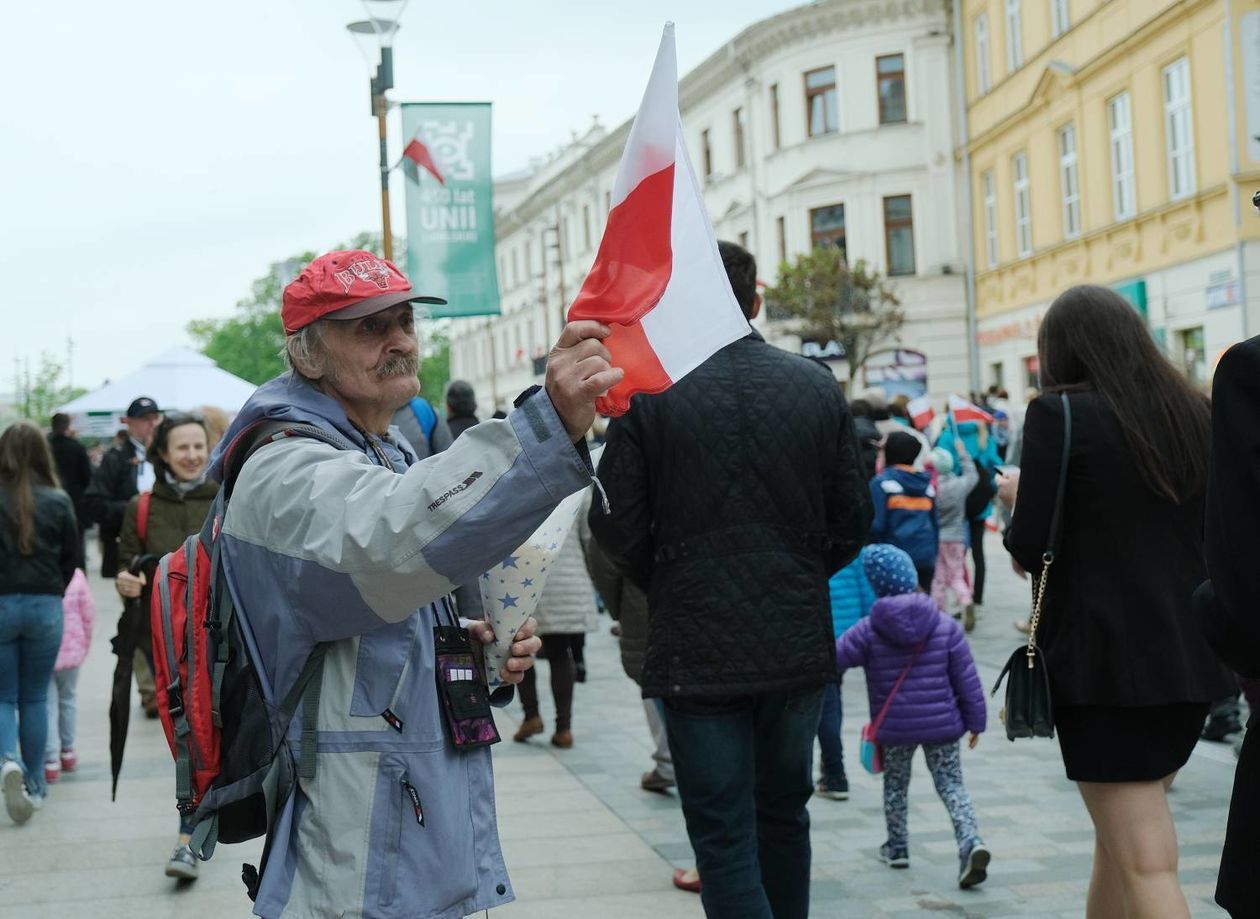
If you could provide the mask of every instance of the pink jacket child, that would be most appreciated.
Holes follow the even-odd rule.
[[[63,596],[64,627],[62,640],[54,669],[60,671],[81,666],[89,651],[96,609],[83,569],[77,569]]]

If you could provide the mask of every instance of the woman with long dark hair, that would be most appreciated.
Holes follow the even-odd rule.
[[[1083,285],[1061,293],[1042,320],[1038,342],[1044,394],[1030,405],[1025,422],[1021,473],[1000,481],[1000,495],[1015,508],[1005,545],[1022,568],[1039,574],[1048,540],[1061,463],[1065,424],[1061,393],[1069,394],[1072,422],[1061,540],[1046,594],[1038,640],[1046,656],[1060,746],[1068,778],[1076,782],[1095,827],[1096,841],[1087,917],[1189,917],[1177,877],[1177,840],[1165,792],[1195,745],[1211,702],[1233,691],[1227,675],[1216,662],[1192,612],[1191,596],[1204,578],[1202,524],[1209,449],[1210,406],[1157,349],[1146,326],[1126,301],[1108,288]]]
[[[59,487],[49,447],[40,429],[22,421],[0,433],[0,784],[8,813],[15,823],[24,824],[42,804],[47,790],[42,767],[48,727],[47,695],[62,636],[63,622],[62,595],[73,576],[79,555],[77,524],[71,500]]]
[[[140,522],[141,496],[133,497],[125,510],[119,543],[120,570],[116,578],[116,590],[125,599],[141,598],[141,609],[149,610],[151,586],[143,574],[133,575],[128,570],[134,558],[145,555],[161,556],[180,548],[187,537],[199,531],[218,491],[218,483],[207,479],[208,437],[206,426],[200,415],[170,414],[156,428],[147,453],[154,470],[155,479],[144,524]],[[179,841],[165,868],[166,876],[182,880],[194,880],[197,876],[197,864],[189,845],[192,827],[181,820]],[[136,637],[143,652],[152,661],[151,636],[145,631]]]

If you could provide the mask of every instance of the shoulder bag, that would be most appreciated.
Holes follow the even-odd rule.
[[[1071,444],[1072,419],[1070,402],[1067,393],[1060,393],[1064,416],[1064,432],[1061,464],[1046,551],[1043,556],[1043,567],[1036,585],[1030,618],[1027,644],[1018,648],[1012,653],[991,692],[994,696],[1007,676],[1005,703],[1000,716],[1005,726],[1008,739],[1054,736],[1054,716],[1047,665],[1044,653],[1037,644],[1036,637],[1043,609],[1049,574],[1056,559],[1061,535],[1063,510]]]

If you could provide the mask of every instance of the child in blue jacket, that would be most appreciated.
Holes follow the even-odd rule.
[[[922,590],[930,592],[935,570],[939,541],[939,526],[935,504],[936,493],[929,473],[915,470],[913,466],[921,449],[921,443],[907,432],[892,432],[885,442],[886,469],[872,480],[870,486],[874,508],[874,518],[867,540],[868,544],[889,544],[901,549],[912,558]]]
[[[821,750],[820,779],[816,785],[815,794],[833,800],[848,800],[849,790],[843,758],[843,749],[841,737],[842,717],[842,698],[840,681],[826,685],[817,737]],[[859,557],[831,578],[829,585],[834,634],[837,639],[867,614],[877,598],[862,567],[867,549]]]

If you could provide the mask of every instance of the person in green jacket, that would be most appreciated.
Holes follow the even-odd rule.
[[[206,478],[209,455],[207,430],[199,415],[167,415],[157,428],[148,451],[156,480],[147,502],[145,519],[141,519],[142,494],[132,498],[126,508],[120,537],[119,568],[115,583],[117,592],[126,600],[140,598],[143,611],[150,607],[150,587],[144,574],[131,574],[128,569],[135,558],[145,555],[161,556],[180,548],[188,536],[200,531],[206,516],[218,492],[219,484]],[[197,876],[197,864],[189,846],[192,828],[181,821],[179,842],[165,869],[166,876],[182,880],[194,880]],[[148,630],[148,617],[144,616],[137,644],[151,665],[152,640]]]

